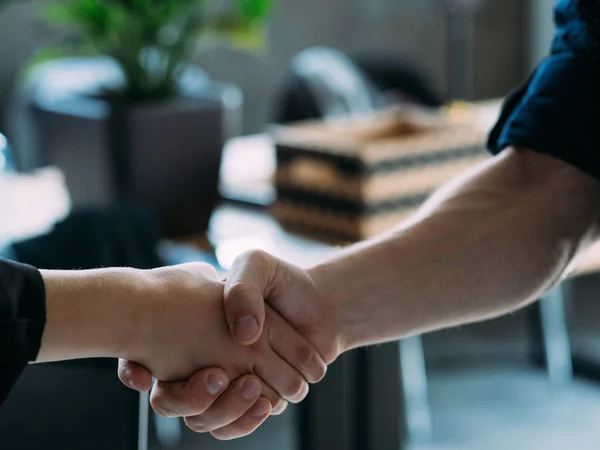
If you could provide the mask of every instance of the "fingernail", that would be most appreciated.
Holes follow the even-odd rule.
[[[208,378],[206,382],[206,386],[208,391],[213,395],[217,394],[223,390],[226,385],[228,381],[227,377],[221,374],[211,374]]]
[[[242,394],[246,400],[250,400],[255,398],[260,395],[261,391],[261,386],[258,381],[253,379],[248,379],[250,380],[246,380],[242,386]]]
[[[256,418],[261,418],[268,414],[270,409],[270,405],[267,403],[263,401],[258,401],[254,406],[251,411],[251,415]]]
[[[234,324],[234,330],[235,336],[238,340],[245,341],[251,338],[255,335],[258,330],[258,323],[257,319],[253,316],[247,315],[249,316],[244,316],[236,320]]]

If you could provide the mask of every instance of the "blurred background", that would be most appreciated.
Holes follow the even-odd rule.
[[[525,80],[548,50],[553,31],[553,0],[103,0],[33,1],[0,1],[0,255],[44,268],[61,269],[125,266],[148,268],[197,260],[215,264],[225,276],[233,258],[247,249],[261,248],[305,267],[318,262],[339,246],[367,238],[407,218],[438,186],[485,158],[484,143],[505,95]],[[599,308],[595,305],[600,257],[595,249],[577,273],[536,305],[506,318],[353,352],[339,359],[304,403],[271,420],[251,437],[228,443],[192,433],[178,420],[161,419],[148,410],[147,399],[119,385],[114,361],[73,362],[28,368],[0,414],[0,449],[79,449],[332,450],[597,448],[596,425],[600,423]]]

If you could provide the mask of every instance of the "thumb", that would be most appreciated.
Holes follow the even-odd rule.
[[[235,340],[244,345],[250,345],[256,342],[262,333],[265,317],[265,294],[269,288],[270,280],[273,279],[276,259],[262,251],[250,251],[239,256],[234,262],[225,285],[224,296],[224,307],[228,325]]]

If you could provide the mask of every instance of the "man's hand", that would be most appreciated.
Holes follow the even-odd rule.
[[[226,282],[224,294],[225,312],[231,333],[240,344],[251,345],[258,341],[264,332],[265,312],[269,306],[283,317],[299,333],[311,342],[327,364],[331,364],[344,349],[344,345],[341,330],[336,318],[335,307],[323,295],[318,278],[310,271],[306,271],[262,251],[249,251],[238,257],[234,262],[229,276]],[[282,351],[283,358],[290,358],[296,353],[301,360],[307,357],[301,354],[301,350],[287,344]]]
[[[225,439],[247,434],[259,425],[270,413],[272,404],[274,413],[281,413],[285,408],[285,402],[278,399],[277,394],[289,401],[298,402],[306,396],[309,382],[318,382],[324,375],[326,366],[315,350],[277,314],[270,307],[266,311],[266,332],[251,346],[241,346],[231,338],[223,313],[223,284],[214,279],[214,272],[206,276],[207,265],[187,265],[174,268],[168,268],[150,271],[154,284],[149,301],[153,303],[150,315],[136,346],[123,357],[138,364],[121,362],[119,376],[125,384],[139,390],[148,390],[151,384],[150,373],[162,381],[155,385],[151,397],[152,405],[160,414],[168,416],[185,416],[187,425],[197,431],[211,431],[218,438]],[[246,392],[249,384],[260,388],[257,377],[249,375],[238,379],[243,374],[255,374],[263,380],[263,392],[270,402],[256,401],[261,389],[254,389],[250,395]],[[290,346],[298,352],[285,362],[278,355]],[[203,367],[220,367],[224,370],[208,369],[200,372],[185,382],[175,382],[186,379],[196,370]],[[229,380],[236,380],[229,385]]]

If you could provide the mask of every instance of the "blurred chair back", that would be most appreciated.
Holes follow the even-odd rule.
[[[280,90],[272,120],[276,123],[288,123],[316,119],[331,119],[342,116],[357,115],[366,115],[377,109],[396,104],[416,104],[428,107],[440,107],[444,102],[431,80],[417,65],[400,54],[380,51],[370,51],[354,57],[350,57],[337,50],[324,47],[316,47],[302,51],[293,59],[290,70]]]
[[[334,49],[322,47],[314,47],[297,54],[292,63],[292,70],[305,84],[312,96],[322,116],[326,120],[342,116],[370,114],[378,107],[377,92],[368,79],[348,57],[341,52]]]

